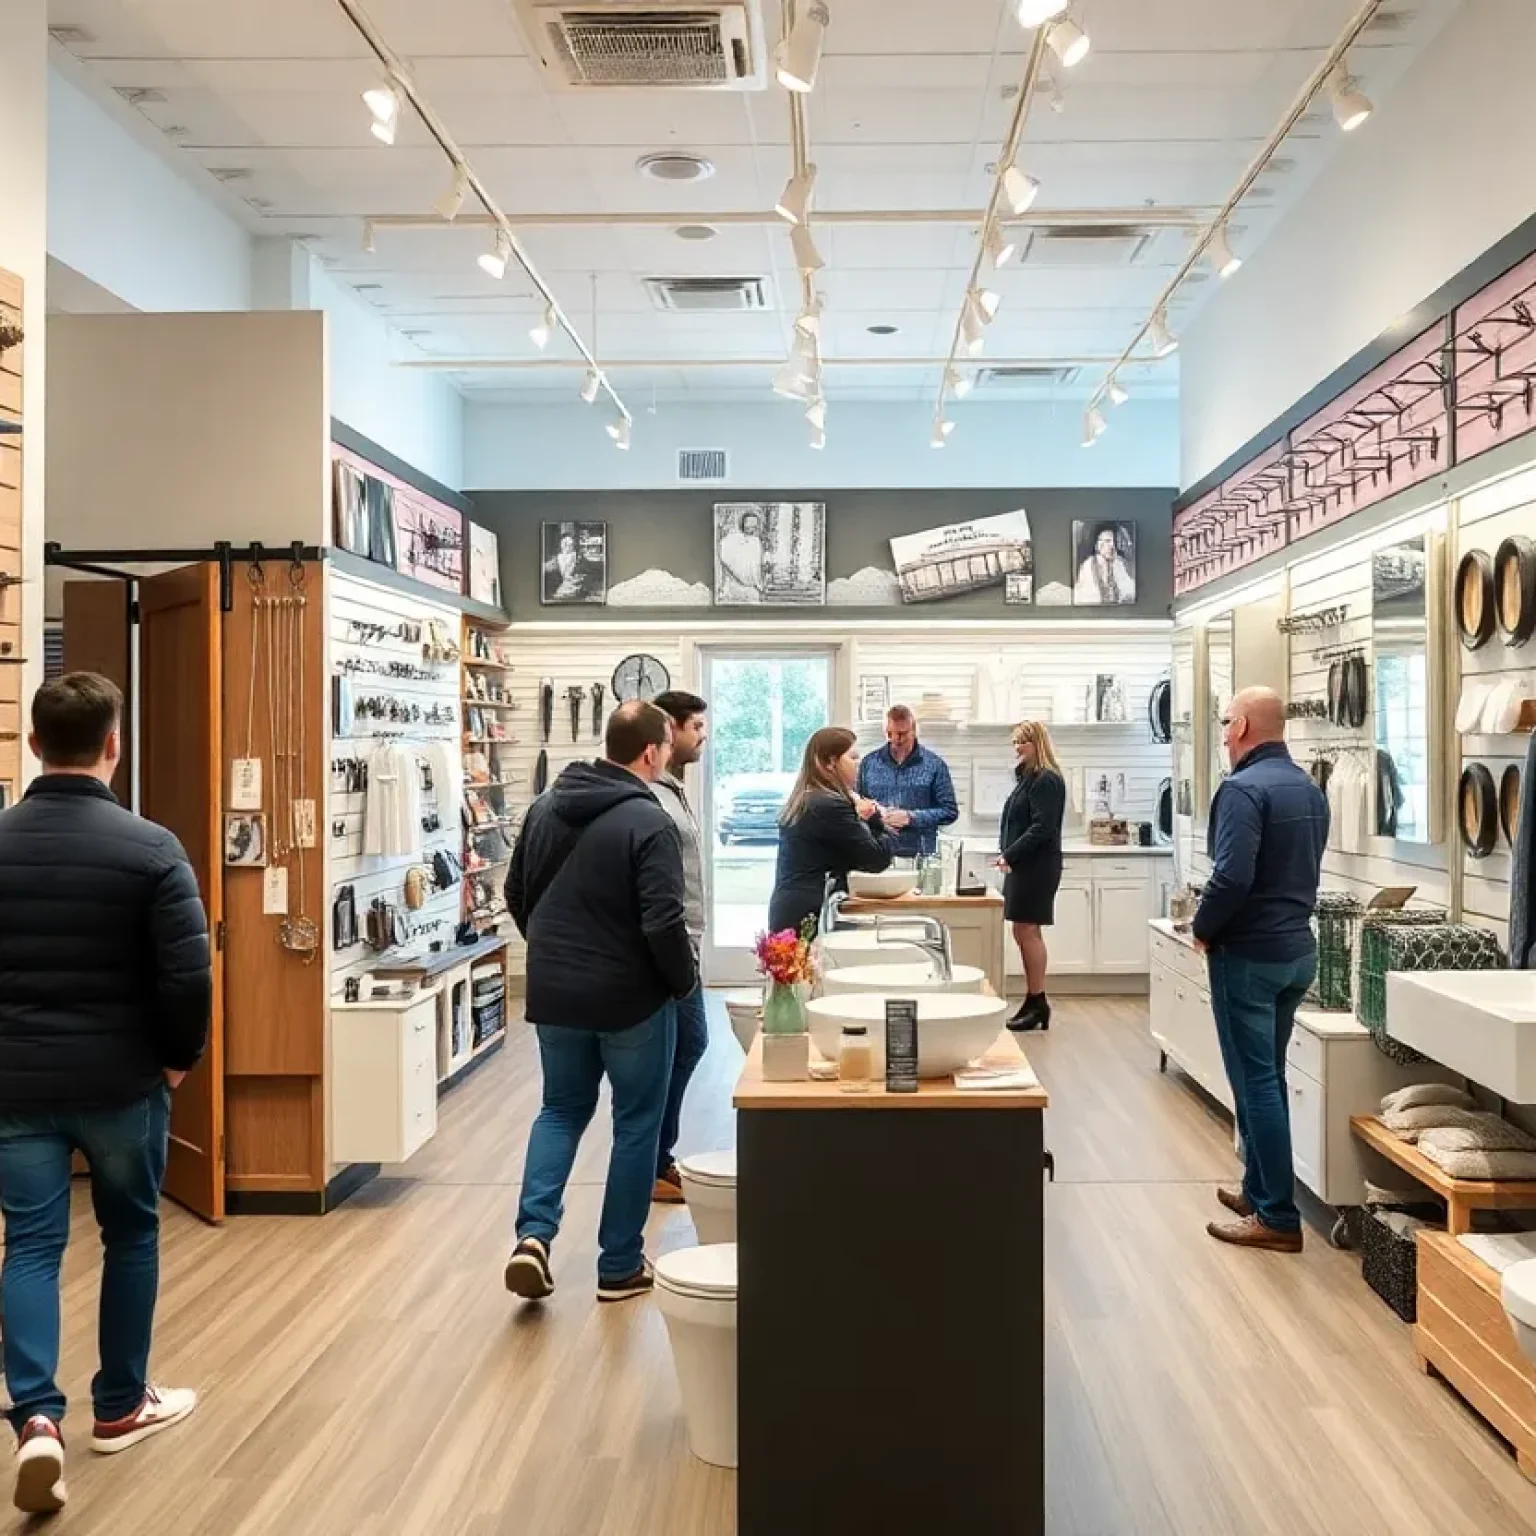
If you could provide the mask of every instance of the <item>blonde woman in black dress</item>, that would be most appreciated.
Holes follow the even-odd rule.
[[[1055,899],[1062,875],[1062,828],[1065,806],[1065,784],[1046,725],[1038,721],[1025,721],[1016,727],[1011,740],[1017,759],[1016,782],[1002,813],[998,867],[1006,872],[1004,887],[1005,918],[1010,924],[1026,973],[1026,999],[1007,1026],[1014,1030],[1048,1029],[1051,1011],[1045,990],[1048,954],[1041,928],[1053,925]]]

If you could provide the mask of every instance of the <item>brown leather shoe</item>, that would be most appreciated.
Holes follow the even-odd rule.
[[[653,1189],[653,1202],[670,1204],[686,1202],[682,1186],[680,1173],[675,1163],[656,1179]]]
[[[1254,1213],[1241,1188],[1217,1187],[1217,1198],[1220,1203],[1239,1217],[1249,1217]]]
[[[1238,1246],[1288,1253],[1302,1252],[1304,1239],[1302,1231],[1288,1232],[1268,1227],[1257,1217],[1251,1215],[1232,1222],[1212,1222],[1207,1225],[1207,1233],[1218,1241]]]

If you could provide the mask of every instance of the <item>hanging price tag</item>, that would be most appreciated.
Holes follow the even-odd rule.
[[[240,811],[258,811],[262,804],[262,760],[258,758],[238,758],[232,762],[230,809]]]
[[[273,865],[264,870],[263,895],[263,914],[270,916],[288,916],[288,872],[285,866]]]
[[[296,845],[301,848],[310,849],[316,847],[316,803],[309,799],[300,799],[293,802],[294,836]]]

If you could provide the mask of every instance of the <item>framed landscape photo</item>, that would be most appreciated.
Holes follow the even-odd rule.
[[[544,522],[541,527],[541,603],[545,605],[604,604],[607,596],[607,549],[608,525],[603,521]]]
[[[1027,578],[1032,585],[1034,571],[1030,525],[1025,509],[943,526],[889,540],[902,599],[909,603],[942,599],[992,587],[1004,586],[1006,601],[1008,578]]]

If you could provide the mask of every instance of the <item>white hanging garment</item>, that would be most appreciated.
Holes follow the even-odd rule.
[[[419,853],[422,845],[421,812],[421,774],[415,750],[386,740],[377,744],[369,759],[363,847],[364,855],[395,857]]]

